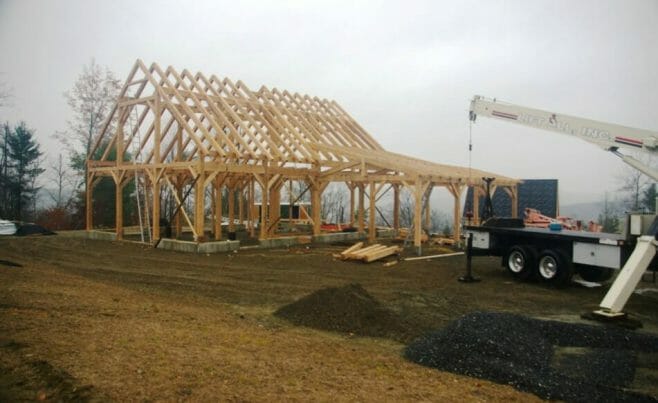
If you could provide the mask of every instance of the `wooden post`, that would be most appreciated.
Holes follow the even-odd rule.
[[[235,232],[235,226],[234,222],[235,218],[235,188],[233,182],[228,187],[228,221],[229,219],[228,230],[230,232]]]
[[[249,216],[248,221],[249,219],[249,229],[250,237],[255,237],[255,227],[254,223],[255,217],[255,182],[253,178],[249,181],[248,194],[248,204],[249,208],[248,212]]]
[[[368,238],[369,242],[374,242],[376,238],[376,195],[377,195],[375,182],[370,182],[369,189],[369,197],[370,201],[369,212],[369,227]]]
[[[428,231],[428,235],[431,227],[431,207],[430,203],[431,189],[427,194],[427,199],[426,201],[424,214],[425,222],[424,228]]]
[[[176,161],[179,162],[183,160],[183,150],[182,127],[179,125],[177,129],[176,136]],[[180,238],[182,235],[182,222],[181,217],[182,213],[178,210],[174,218],[174,222],[176,238]],[[182,175],[177,175],[176,180],[176,191],[178,199],[182,201],[183,195],[183,179]],[[181,209],[183,208],[181,205]]]
[[[160,194],[160,173],[158,169],[154,169],[153,189],[153,219],[152,223],[153,227],[152,239],[159,242],[160,236],[160,219],[161,213],[160,209],[161,205]],[[153,161],[157,164],[161,163],[161,117],[160,98],[156,91],[156,94],[153,107],[154,111],[153,154]]]
[[[320,182],[314,182],[311,186],[311,205],[313,224],[313,235],[321,235],[321,200],[322,188]]]
[[[194,221],[196,236],[195,242],[203,242],[205,238],[205,214],[204,210],[205,204],[205,169],[204,156],[200,155],[199,165],[197,174],[198,178],[195,185],[195,216]]]
[[[222,178],[218,176],[215,179],[215,190],[214,194],[215,198],[215,209],[214,232],[214,236],[216,241],[220,241],[222,234],[221,235],[222,229],[221,225],[222,223],[222,212],[223,208],[222,197],[222,185],[221,187]]]
[[[350,192],[349,211],[349,221],[350,227],[354,227],[355,217],[355,187],[353,183],[347,182],[346,182],[348,186]]]
[[[89,173],[87,176],[86,189],[85,197],[86,201],[86,230],[90,232],[93,228],[93,186],[94,188],[93,179],[93,174]]]
[[[268,229],[271,234],[276,233],[277,225],[276,223],[279,221],[280,217],[281,189],[284,183],[284,182],[280,180],[276,180],[270,187],[269,206],[269,225],[273,227]]]
[[[266,161],[265,166],[265,173],[262,180],[261,187],[261,203],[260,220],[260,224],[259,239],[263,240],[268,238],[267,227],[268,208],[269,200],[269,182],[270,178],[268,174],[268,166]]]
[[[124,235],[123,222],[123,187],[120,179],[115,181],[115,218],[116,240],[122,240]]]
[[[365,199],[364,184],[362,183],[357,184],[358,190],[358,232],[364,232],[365,228],[365,221],[364,217],[365,213]]]
[[[174,220],[175,232],[176,238],[180,238],[182,235],[182,221],[181,216],[182,214],[180,210],[175,213]],[[176,180],[176,191],[178,199],[182,201],[183,195],[182,182],[183,180],[179,175]],[[183,208],[181,205],[181,209]]]
[[[152,219],[152,226],[153,228],[152,241],[158,241],[160,238],[160,221],[161,211],[160,188],[161,190],[160,180],[156,178],[153,181],[152,187],[153,195],[152,202],[153,200]],[[157,177],[157,169],[156,171],[156,175]]]
[[[400,225],[400,184],[396,184],[392,186],[394,191],[393,212],[393,227],[396,232],[399,231]]]
[[[480,187],[478,186],[473,186],[473,190],[472,193],[473,197],[472,202],[472,206],[473,224],[475,225],[479,225],[480,221],[480,208],[479,204],[480,194]]]
[[[415,200],[414,209],[414,245],[419,252],[420,250],[422,238],[422,201],[424,190],[423,184],[419,181],[416,181],[414,188],[414,202]]]
[[[460,198],[462,189],[462,185],[453,184],[449,185],[449,189],[452,194],[454,198],[454,206],[453,229],[453,238],[455,242],[459,242],[461,233],[460,232],[461,211],[460,210]]]

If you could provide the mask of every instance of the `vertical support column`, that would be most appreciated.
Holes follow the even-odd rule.
[[[394,192],[393,209],[393,227],[397,234],[399,230],[400,226],[400,184],[394,184],[393,187]]]
[[[422,238],[422,201],[424,190],[424,184],[419,180],[417,180],[414,186],[414,245],[420,254],[420,250]]]
[[[232,182],[228,187],[228,218],[229,222],[228,229],[229,232],[235,232],[235,226],[234,222],[235,218],[235,186]]]
[[[313,235],[317,236],[321,234],[321,201],[322,187],[320,183],[316,181],[314,181],[311,186],[311,205],[313,225]]]
[[[260,220],[260,224],[259,239],[263,240],[268,238],[267,229],[268,206],[269,202],[269,182],[270,178],[268,174],[268,163],[269,162],[265,161],[265,173],[262,180],[261,187],[261,203]]]
[[[454,206],[453,229],[453,239],[457,242],[459,242],[461,234],[460,226],[461,210],[460,205],[460,201],[462,186],[455,184],[451,184],[448,188],[452,194],[454,198]]]
[[[86,181],[86,191],[85,195],[86,207],[86,230],[90,232],[93,228],[93,197],[94,178],[92,173],[88,173]]]
[[[430,206],[431,189],[427,194],[427,199],[425,202],[424,220],[425,219],[424,227],[427,231],[429,236],[429,234],[431,226],[431,204]]]
[[[182,213],[178,210],[174,218],[175,234],[176,238],[180,238],[182,235],[182,221],[181,217]],[[178,199],[182,201],[183,197],[182,181],[184,181],[180,175],[177,178],[175,188],[176,186],[176,192]],[[181,208],[182,210],[182,205]]]
[[[255,227],[254,223],[255,217],[255,182],[253,178],[249,181],[248,194],[248,209],[249,207],[248,213],[249,229],[250,237],[255,237]]]
[[[354,227],[355,217],[355,188],[354,184],[350,182],[345,182],[348,186],[350,192],[349,209],[349,223],[350,227]]]
[[[159,240],[161,236],[160,233],[160,217],[161,213],[160,208],[160,169],[156,168],[154,171],[153,184],[153,205],[152,218],[153,231],[152,238],[154,240]],[[158,164],[162,162],[161,157],[161,115],[160,98],[156,91],[156,95],[153,103],[154,115],[153,128],[154,126],[153,137],[153,159],[154,163]]]
[[[124,235],[123,222],[123,187],[121,178],[122,174],[117,181],[115,178],[115,218],[116,240],[122,240]]]
[[[369,242],[374,242],[376,238],[376,193],[376,185],[374,181],[369,183],[369,225],[368,238]]]
[[[199,156],[198,178],[195,185],[195,215],[194,221],[196,236],[195,242],[203,242],[205,238],[205,214],[204,210],[205,204],[205,171],[204,154]]]
[[[268,228],[268,232],[272,233],[272,234],[276,232],[277,224],[280,219],[280,215],[281,191],[284,182],[280,180],[276,180],[270,187],[269,212],[269,224],[272,228]]]
[[[158,170],[155,170],[153,183],[152,186],[153,196],[152,223],[153,229],[152,240],[156,241],[160,239],[160,222],[161,208],[160,191],[161,187],[159,178],[158,177]]]
[[[221,239],[222,209],[223,211],[222,190],[222,178],[218,175],[215,179],[215,190],[214,195],[215,199],[214,203],[215,207],[214,216],[215,216],[214,223],[214,237],[216,241],[220,241]]]
[[[179,162],[183,160],[183,150],[182,127],[178,124],[176,135],[176,144],[177,142],[176,151],[176,155],[175,159]],[[182,235],[182,221],[181,216],[182,214],[179,210],[174,217],[174,222],[176,238],[180,238]],[[183,175],[178,174],[176,178],[176,191],[178,199],[182,201],[183,195]]]
[[[364,183],[357,183],[358,191],[358,213],[357,211],[358,219],[358,232],[364,232],[365,228],[365,202]]]

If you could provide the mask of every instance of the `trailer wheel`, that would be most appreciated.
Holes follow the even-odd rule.
[[[602,282],[607,280],[611,278],[613,273],[612,269],[608,268],[597,268],[585,266],[578,267],[578,273],[583,280],[591,282]]]
[[[549,250],[545,250],[540,253],[537,269],[537,272],[540,279],[547,283],[555,285],[564,285],[570,280],[573,274],[573,267],[570,261],[564,253],[560,251]]]
[[[525,280],[531,276],[536,263],[536,253],[533,247],[516,245],[510,248],[505,259],[505,266],[512,275],[518,279]]]

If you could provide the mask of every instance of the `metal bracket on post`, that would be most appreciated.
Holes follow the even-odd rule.
[[[473,234],[468,232],[467,242],[466,255],[466,274],[458,279],[461,282],[470,283],[482,281],[478,278],[473,277],[472,272],[472,250]]]

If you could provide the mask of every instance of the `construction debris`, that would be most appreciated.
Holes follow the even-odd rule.
[[[389,256],[399,254],[403,248],[396,246],[387,246],[379,244],[375,244],[364,247],[363,242],[359,242],[340,253],[340,258],[343,260],[360,260],[369,263],[383,258]]]

